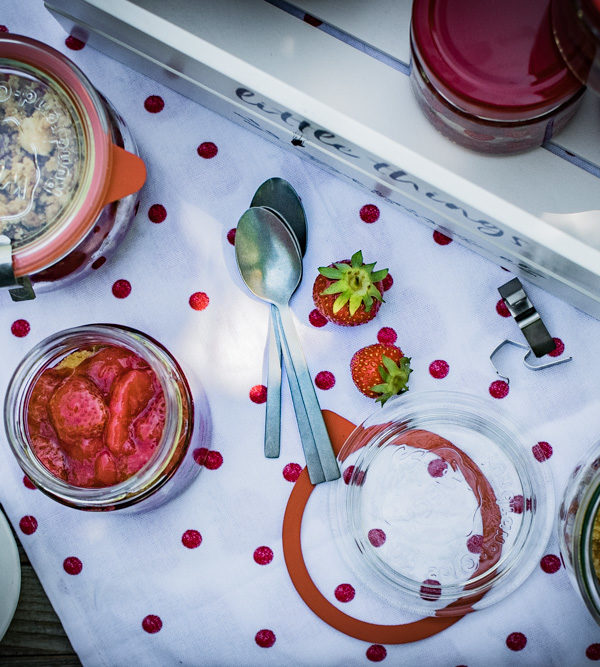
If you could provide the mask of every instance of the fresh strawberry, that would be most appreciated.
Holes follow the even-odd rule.
[[[49,410],[52,422],[60,440],[67,442],[76,442],[83,438],[92,438],[101,436],[108,416],[108,412],[101,393],[94,383],[83,377],[72,376],[61,385],[53,394],[49,403]]]
[[[313,285],[313,297],[314,303],[319,312],[328,320],[343,326],[356,326],[372,320],[376,315],[382,302],[383,282],[389,271],[385,269],[373,272],[374,264],[364,264],[361,250],[354,254],[350,260],[344,260],[318,269],[319,273]]]
[[[411,372],[410,363],[410,358],[404,356],[400,348],[393,345],[377,343],[363,348],[357,351],[352,358],[350,366],[353,380],[357,388],[365,395],[371,398],[375,398],[383,405],[391,396],[402,393],[408,390],[407,383]]]
[[[110,392],[111,387],[117,378],[126,370],[133,368],[137,357],[134,353],[124,349],[109,346],[101,349],[95,354],[81,362],[76,370],[77,374],[83,374],[92,379],[94,383],[98,386],[105,396]]]

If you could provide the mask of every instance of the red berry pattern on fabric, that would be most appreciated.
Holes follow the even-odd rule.
[[[132,289],[131,284],[128,280],[124,279],[119,279],[113,284],[112,288],[112,292],[115,297],[120,299],[124,299],[130,295]]]
[[[559,557],[553,554],[548,554],[543,557],[540,561],[540,566],[543,571],[548,574],[552,574],[557,572],[561,567],[561,561]]]
[[[436,230],[433,233],[433,238],[436,243],[442,246],[449,245],[452,241],[453,240],[449,237]]]
[[[65,559],[63,563],[63,568],[66,573],[73,576],[80,574],[83,568],[82,562],[78,557],[73,556]]]
[[[354,466],[352,465],[346,468],[343,472],[343,480],[347,485],[349,484],[353,474],[354,470]]]
[[[106,261],[106,257],[102,256],[101,256],[92,263],[91,268],[95,270],[99,269]]]
[[[18,319],[12,323],[11,327],[11,331],[14,336],[20,338],[27,336],[30,331],[30,325],[28,321],[24,319]]]
[[[379,330],[377,335],[377,339],[379,343],[393,345],[397,339],[397,335],[394,329],[389,327],[384,327]]]
[[[315,308],[310,312],[309,317],[309,321],[312,326],[319,328],[325,326],[329,321],[320,313],[318,309]]]
[[[314,27],[318,27],[322,25],[322,21],[319,20],[309,14],[304,14],[303,21],[310,25]]]
[[[527,641],[526,637],[523,633],[517,632],[513,632],[507,636],[506,640],[506,644],[509,649],[513,651],[519,651],[524,649],[526,645]]]
[[[26,474],[23,478],[23,483],[25,487],[31,490],[35,490],[37,488],[29,478]]]
[[[420,589],[420,597],[427,601],[434,601],[438,599],[441,595],[441,585],[439,581],[432,579],[426,579],[423,583]]]
[[[367,204],[362,207],[359,214],[362,221],[366,223],[374,223],[379,219],[380,215],[380,211],[378,207],[372,204]]]
[[[235,245],[236,232],[236,228],[231,228],[227,233],[227,239],[229,243],[233,246]]]
[[[383,279],[382,283],[383,289],[384,291],[388,291],[393,285],[394,281],[392,276],[389,272],[386,277]]]
[[[369,541],[373,547],[379,547],[383,545],[386,540],[386,536],[385,532],[381,529],[371,529],[368,533],[368,537]]]
[[[539,442],[532,447],[532,452],[537,461],[542,462],[546,461],[552,456],[553,450],[551,446],[548,442]]]
[[[82,41],[75,37],[70,35],[65,40],[65,45],[70,49],[76,51],[83,49],[86,43]]]
[[[144,631],[150,634],[158,633],[161,629],[163,624],[161,618],[155,615],[147,615],[142,622],[142,627]]]
[[[586,648],[585,655],[589,660],[596,661],[600,660],[600,643],[593,643]]]
[[[19,526],[22,532],[26,535],[30,535],[36,532],[38,525],[38,523],[35,517],[30,515],[26,515],[21,518],[19,522]]]
[[[345,603],[349,602],[354,599],[355,595],[355,590],[353,586],[347,583],[344,583],[337,586],[334,592],[335,598],[340,602]]]
[[[215,470],[221,467],[223,463],[223,456],[219,451],[215,450],[209,450],[206,456],[206,461],[205,459],[204,465],[207,469],[211,470]]]
[[[267,546],[261,546],[256,548],[253,554],[253,558],[256,563],[260,565],[266,565],[272,562],[273,558],[273,553],[272,549]]]
[[[189,549],[194,549],[200,546],[202,542],[202,536],[200,532],[194,529],[189,529],[184,532],[181,538],[181,541],[184,546]]]
[[[554,357],[558,357],[559,356],[564,352],[565,348],[563,341],[559,338],[554,337],[553,340],[555,344],[555,349],[552,351],[548,353],[548,356]]]
[[[275,634],[271,630],[267,629],[262,629],[257,632],[255,636],[255,641],[257,645],[263,648],[269,648],[273,646],[276,640]]]
[[[489,392],[492,397],[497,399],[501,399],[507,396],[509,392],[509,386],[506,382],[501,380],[498,380],[491,383],[489,387]]]
[[[9,32],[9,31],[6,25],[0,25],[0,33],[2,33]]]
[[[167,212],[164,206],[160,204],[153,204],[148,211],[148,217],[150,221],[156,224],[162,223],[167,217]]]
[[[440,458],[438,458],[429,462],[428,467],[428,472],[432,477],[437,478],[442,477],[446,471],[448,467],[447,462]]]
[[[203,292],[194,292],[189,298],[189,304],[191,308],[197,311],[201,311],[207,308],[210,302],[210,300],[207,294]]]
[[[198,146],[197,151],[199,156],[205,159],[209,159],[213,158],[217,155],[218,151],[218,147],[212,142],[203,142]]]
[[[483,536],[477,534],[469,537],[467,541],[467,548],[471,553],[478,554],[482,552],[483,548]]]
[[[315,384],[318,388],[322,390],[326,390],[330,389],[334,386],[336,381],[334,374],[328,371],[321,371],[316,375],[315,380]]]
[[[295,463],[288,463],[284,468],[282,473],[284,478],[290,482],[296,482],[302,472],[302,468],[299,464]]]
[[[193,451],[193,457],[195,461],[198,465],[204,465],[208,454],[208,449],[203,447],[202,448],[198,448]]]
[[[253,403],[260,404],[265,403],[267,399],[267,386],[260,384],[262,385],[256,385],[251,388],[249,394],[250,399]]]
[[[152,95],[147,97],[144,103],[145,109],[150,113],[158,113],[162,111],[165,105],[164,101],[161,96],[156,95]]]
[[[516,514],[521,514],[524,509],[524,499],[522,495],[514,495],[509,501],[509,505],[512,512]]]
[[[384,646],[378,644],[374,644],[367,649],[366,654],[367,659],[373,662],[380,662],[384,660],[387,655],[387,651]]]
[[[501,316],[505,318],[511,317],[511,315],[505,302],[502,298],[496,303],[496,312]]]
[[[429,371],[432,377],[438,379],[442,379],[446,377],[449,372],[449,365],[446,361],[442,360],[434,360],[429,366]]]

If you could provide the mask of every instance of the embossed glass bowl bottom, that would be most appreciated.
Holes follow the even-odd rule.
[[[393,605],[415,613],[440,616],[459,615],[491,605],[515,590],[529,575],[542,555],[552,528],[554,505],[553,484],[547,467],[535,461],[530,446],[516,426],[490,407],[490,402],[461,393],[441,392],[410,392],[387,403],[352,432],[337,457],[344,476],[331,486],[330,503],[332,524],[340,550],[358,579]]]

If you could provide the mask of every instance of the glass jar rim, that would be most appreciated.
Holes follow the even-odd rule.
[[[5,428],[9,444],[21,468],[36,485],[53,498],[65,504],[82,509],[104,510],[124,507],[139,502],[162,487],[174,473],[176,468],[172,469],[168,475],[160,475],[168,467],[170,457],[181,437],[182,419],[182,402],[192,397],[184,374],[178,363],[167,349],[160,343],[141,331],[121,325],[101,323],[84,325],[57,332],[41,341],[24,357],[15,370],[9,382],[4,405]],[[156,375],[164,392],[166,407],[166,421],[160,441],[152,458],[135,474],[123,481],[109,487],[91,488],[74,486],[55,476],[39,461],[29,445],[26,430],[26,397],[31,384],[51,362],[63,358],[68,353],[69,347],[59,347],[77,341],[70,350],[80,348],[82,339],[88,344],[98,343],[101,337],[103,342],[113,343],[131,350],[144,359]],[[168,370],[170,366],[175,368],[187,391],[188,396],[180,396]],[[182,456],[187,452],[193,426],[193,415],[189,409],[189,429]]]

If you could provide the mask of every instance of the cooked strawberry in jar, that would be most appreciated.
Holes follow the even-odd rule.
[[[165,426],[165,396],[159,380],[146,361],[133,352],[121,347],[108,345],[103,347],[97,346],[73,352],[56,365],[43,371],[32,388],[27,408],[27,426],[32,449],[39,460],[52,474],[74,486],[83,487],[107,487],[127,479],[137,472],[150,460],[160,441]]]

